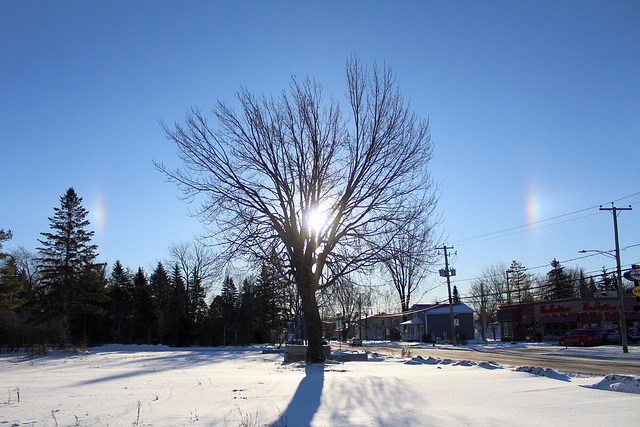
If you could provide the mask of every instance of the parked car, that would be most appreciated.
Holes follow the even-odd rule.
[[[563,346],[570,345],[578,345],[582,346],[593,345],[600,345],[604,343],[604,338],[602,330],[592,329],[576,329],[568,331],[565,335],[559,337],[558,340],[559,345]]]
[[[355,337],[357,338],[352,338],[350,342],[349,343],[350,346],[359,347],[363,346],[362,345],[362,339]]]
[[[634,343],[638,343],[640,340],[640,330],[637,328],[633,327],[629,327],[628,329],[627,327],[627,340]]]
[[[602,334],[603,340],[603,344],[616,344],[620,342],[621,340],[621,336],[618,330],[614,329],[610,329],[606,328],[608,329],[603,329],[597,330],[598,332]]]

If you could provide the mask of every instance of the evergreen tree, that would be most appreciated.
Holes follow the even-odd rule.
[[[460,304],[461,302],[461,300],[457,286],[454,285],[452,293],[452,303],[455,304]]]
[[[143,343],[149,344],[157,342],[157,334],[159,330],[161,314],[157,304],[152,296],[150,288],[145,274],[142,268],[140,267],[133,280],[132,307],[132,314],[133,312],[130,342],[142,344]]]
[[[554,258],[551,263],[552,270],[547,273],[547,289],[549,293],[550,299],[560,299],[571,298],[574,296],[572,279],[570,275],[564,272],[564,267]]]
[[[78,289],[76,302],[77,312],[72,322],[71,336],[76,337],[82,336],[82,340],[85,345],[106,342],[102,338],[102,325],[104,316],[107,312],[105,305],[108,301],[106,294],[106,286],[108,282],[106,275],[106,264],[100,263],[86,266],[81,276],[81,283],[85,284]]]
[[[12,237],[11,229],[6,232],[0,228],[0,312],[13,310],[21,305],[23,301],[19,296],[23,289],[23,285],[15,259],[13,257],[2,252],[2,242],[10,240]]]
[[[175,265],[171,279],[171,285],[172,289],[165,319],[165,326],[166,338],[168,345],[187,346],[192,344],[192,325],[189,318],[189,301],[181,270],[178,265]]]
[[[206,291],[203,285],[198,269],[194,269],[192,273],[189,300],[189,309],[190,321],[192,324],[194,332],[194,336],[197,345],[199,341],[204,322],[207,316],[208,307],[206,301]]]
[[[233,280],[230,276],[226,276],[222,288],[220,298],[222,319],[222,326],[224,330],[225,341],[224,346],[231,342],[231,333],[237,331],[238,321],[238,293],[237,288]]]
[[[222,299],[220,295],[214,296],[214,298],[209,307],[203,335],[205,339],[210,345],[219,346],[224,345],[224,341],[223,339],[224,333]]]
[[[127,321],[130,314],[130,309],[132,296],[130,292],[132,287],[130,274],[125,270],[119,260],[117,260],[112,270],[108,286],[107,294],[110,300],[110,313],[112,321],[112,336],[113,342],[118,343],[128,342],[130,328]]]
[[[258,309],[257,306],[256,289],[255,285],[252,281],[245,279],[242,285],[239,297],[238,318],[239,343],[245,345],[253,342],[257,342],[257,326],[258,322],[256,317]]]
[[[615,272],[611,273],[611,274],[607,272],[606,268],[603,266],[600,280],[599,285],[601,291],[617,291],[617,280]]]
[[[149,278],[150,289],[153,297],[157,304],[162,316],[166,316],[170,302],[172,293],[171,282],[169,275],[160,261]]]
[[[593,297],[597,292],[597,286],[595,281],[593,277],[590,277],[588,282],[587,289],[588,292],[586,296],[591,297]]]
[[[98,305],[104,298],[104,287],[100,280],[100,269],[105,268],[95,262],[97,246],[90,243],[94,233],[86,229],[90,223],[86,218],[89,212],[82,207],[82,198],[78,197],[72,187],[60,199],[61,206],[54,209],[54,216],[49,218],[52,233],[41,233],[45,238],[39,241],[42,247],[38,249],[41,267],[44,296],[38,303],[40,309],[36,320],[51,322],[56,328],[60,344],[65,345],[72,339],[71,332],[71,321],[75,317],[84,319],[87,313],[100,313],[104,310]]]
[[[6,241],[11,240],[12,236],[12,231],[10,230],[5,231],[4,229],[0,229],[0,259],[3,259],[6,254],[5,253],[1,252],[3,244],[2,242]]]
[[[578,268],[576,269],[571,269],[570,273],[572,280],[576,285],[573,294],[581,298],[593,296],[593,293],[589,294],[589,283],[586,276],[583,268]]]
[[[527,273],[527,269],[520,263],[514,260],[509,267],[509,290],[511,295],[511,299],[513,303],[519,304],[533,301],[534,299],[531,289],[533,284],[533,280],[531,275]]]
[[[266,342],[271,341],[272,332],[277,333],[283,327],[286,322],[284,315],[283,287],[278,280],[278,276],[272,267],[265,263],[263,263],[256,285],[257,312],[256,316],[258,320],[258,331],[257,342]]]

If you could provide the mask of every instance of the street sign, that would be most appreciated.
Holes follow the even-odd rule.
[[[640,297],[640,286],[635,287],[632,291],[633,293],[633,294],[639,297]]]
[[[640,281],[640,269],[636,268],[635,268],[631,270],[630,270],[624,274],[625,278],[628,278],[629,280]]]

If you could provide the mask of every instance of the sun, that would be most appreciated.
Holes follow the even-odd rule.
[[[327,213],[320,209],[316,207],[308,211],[306,220],[308,228],[312,231],[321,232],[327,223],[328,217]]]

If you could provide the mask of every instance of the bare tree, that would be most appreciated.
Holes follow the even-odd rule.
[[[39,265],[35,254],[30,252],[23,247],[19,247],[10,252],[10,256],[14,258],[19,272],[24,282],[26,292],[29,295],[36,290],[40,280],[40,274]]]
[[[473,281],[470,288],[468,299],[471,305],[474,309],[477,317],[475,320],[479,323],[490,324],[497,321],[497,310],[499,305],[505,303],[507,299],[507,293],[505,272],[507,268],[504,264],[498,264],[487,266],[482,269],[481,276]],[[494,331],[494,339],[495,337],[495,329]]]
[[[365,312],[371,305],[371,289],[359,286],[349,277],[343,276],[336,285],[331,288],[327,296],[329,309],[334,313],[339,313],[342,324],[341,340],[346,341],[350,333],[361,337],[359,329],[352,330],[358,327],[361,321],[365,316]]]
[[[198,317],[202,317],[207,308],[205,302],[206,293],[211,289],[213,278],[218,266],[216,256],[210,248],[198,242],[183,242],[170,245],[169,252],[173,260],[173,263],[177,264],[184,275],[185,286],[189,301],[189,316],[191,321],[195,322]]]
[[[167,138],[176,144],[183,166],[175,171],[156,164],[167,177],[178,184],[188,198],[204,196],[197,215],[211,227],[211,235],[225,250],[226,257],[241,256],[252,259],[268,259],[274,249],[283,256],[300,294],[308,334],[307,361],[322,361],[322,327],[316,296],[317,292],[332,285],[342,277],[364,267],[371,267],[377,259],[377,250],[369,244],[382,234],[389,223],[406,224],[415,218],[415,206],[422,201],[431,184],[427,170],[432,151],[428,122],[417,118],[399,91],[391,68],[373,66],[371,72],[353,57],[347,62],[346,71],[350,118],[346,121],[337,102],[324,100],[322,86],[309,77],[299,80],[293,76],[288,90],[283,91],[279,98],[256,97],[243,88],[237,95],[240,112],[219,100],[213,113],[218,125],[213,128],[199,108],[191,108],[184,124],[162,125]]]
[[[398,230],[393,223],[388,231],[392,237],[388,239],[385,246],[381,248],[379,252],[383,269],[388,274],[400,300],[400,307],[403,312],[409,310],[412,293],[416,292],[423,280],[431,270],[432,266],[437,263],[439,257],[435,248],[437,237],[434,230],[438,220],[434,224],[430,221],[434,216],[433,211],[436,205],[435,193],[431,193],[431,198],[426,201],[413,222]]]

